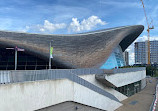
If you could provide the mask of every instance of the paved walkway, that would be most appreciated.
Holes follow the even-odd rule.
[[[114,111],[149,111],[150,106],[152,103],[154,96],[153,94],[155,94],[155,89],[157,81],[158,80],[154,78],[150,78],[150,79],[152,82],[150,83],[148,79],[147,81],[147,85],[143,90],[136,94],[130,97],[123,101],[122,102],[123,105],[116,110]]]

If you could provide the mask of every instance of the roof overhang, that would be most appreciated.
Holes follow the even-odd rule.
[[[16,32],[0,31],[0,45],[6,46],[10,46],[14,47],[17,46],[21,48],[25,49],[25,51],[31,54],[36,55],[44,59],[49,60],[49,45],[52,40],[52,45],[54,48],[54,55],[53,62],[66,67],[71,68],[89,68],[94,67],[92,68],[100,67],[108,58],[114,49],[119,45],[120,45],[123,51],[141,34],[144,28],[144,26],[140,25],[136,25],[134,26],[128,26],[109,29],[92,32],[85,33],[79,34],[64,35],[40,34],[33,34],[20,32]]]

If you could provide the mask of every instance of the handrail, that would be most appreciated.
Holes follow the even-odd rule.
[[[158,81],[157,84],[155,88],[155,93],[154,98],[151,105],[150,104],[150,108],[149,111],[155,111],[155,106],[156,108],[155,104],[157,103],[158,96],[157,98],[158,94],[157,95],[158,91]]]
[[[63,79],[65,78],[70,80],[81,85],[90,89],[98,93],[111,99],[115,101],[120,102],[116,97],[95,85],[83,79],[76,75],[83,72],[84,74],[84,69],[82,70],[78,70],[79,72],[76,71],[77,74],[76,74],[75,73],[74,68],[73,72],[71,69],[59,69],[57,70],[27,70],[23,71],[19,70],[13,71],[0,71],[0,83],[6,84],[9,83],[13,83],[26,82],[31,81],[48,80],[52,80]],[[85,72],[87,72],[88,74],[88,70],[89,70],[89,73],[97,73],[97,72],[95,72],[100,69],[93,70],[95,69],[93,69],[87,69]],[[99,73],[103,73],[102,72],[98,72]]]

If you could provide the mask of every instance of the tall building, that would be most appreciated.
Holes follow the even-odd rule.
[[[123,54],[125,62],[125,65],[128,66],[129,64],[129,52],[125,51],[124,50]]]
[[[144,42],[135,42],[135,63],[138,64],[147,64],[148,62],[148,42],[146,41]],[[154,40],[156,41],[150,41],[150,60],[151,64],[155,64],[156,63],[157,65],[158,61],[158,41]]]

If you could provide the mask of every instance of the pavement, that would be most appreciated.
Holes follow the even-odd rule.
[[[143,90],[138,93],[137,93],[130,97],[120,102],[123,104],[123,105],[114,111],[149,111],[150,107],[151,103],[152,104],[154,98],[156,83],[157,85],[157,79],[155,78],[147,78],[147,84],[145,88]]]

